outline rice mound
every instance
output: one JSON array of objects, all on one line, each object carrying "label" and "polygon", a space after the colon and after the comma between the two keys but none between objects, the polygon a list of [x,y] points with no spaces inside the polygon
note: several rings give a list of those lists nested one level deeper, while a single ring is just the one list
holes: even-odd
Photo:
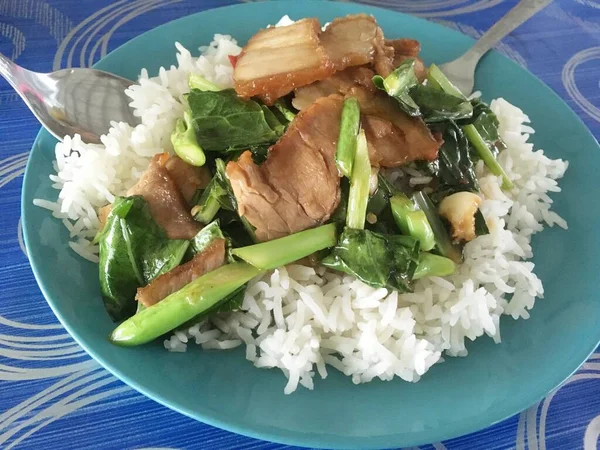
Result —
[{"label": "rice mound", "polygon": [[[247,359],[260,368],[279,368],[287,378],[285,394],[295,391],[299,385],[313,390],[315,373],[324,379],[331,367],[351,377],[356,384],[378,379],[390,380],[396,376],[414,383],[444,356],[467,356],[466,339],[473,340],[485,334],[500,343],[500,316],[527,319],[536,299],[543,297],[543,285],[533,271],[531,237],[546,225],[567,228],[566,222],[550,209],[552,201],[547,193],[560,191],[557,181],[563,176],[569,163],[561,160],[551,160],[527,142],[533,130],[524,112],[500,98],[490,104],[500,122],[500,133],[507,146],[498,158],[516,187],[509,193],[501,191],[499,178],[491,175],[480,161],[476,168],[483,198],[481,208],[491,234],[478,237],[465,246],[465,261],[454,275],[445,278],[433,277],[416,281],[414,292],[405,294],[369,287],[353,277],[324,269],[292,265],[278,269],[250,282],[240,311],[217,315],[171,335],[163,342],[166,349],[180,353],[195,343],[206,349],[230,349],[245,344]],[[189,73],[197,73],[224,87],[232,87],[232,69],[227,55],[237,55],[241,50],[232,36],[216,35],[210,46],[201,49],[201,56],[195,59],[181,44],[176,44],[178,65],[160,69],[158,76],[150,78],[144,69],[138,83],[126,91],[142,124],[135,127],[116,122],[99,145],[83,144],[78,135],[56,145],[55,174],[51,175],[53,187],[60,191],[56,202],[36,199],[35,203],[52,211],[69,228],[72,250],[92,261],[98,261],[98,248],[90,242],[100,226],[95,209],[113,201],[135,183],[154,154],[171,150],[170,136],[176,120],[184,112],[183,95],[188,91],[187,80]],[[409,176],[412,185],[427,183],[428,178],[408,167],[392,176]]]}]

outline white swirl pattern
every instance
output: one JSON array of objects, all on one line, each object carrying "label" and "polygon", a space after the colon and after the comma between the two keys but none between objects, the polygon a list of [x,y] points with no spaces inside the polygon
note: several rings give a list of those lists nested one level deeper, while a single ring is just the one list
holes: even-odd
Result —
[{"label": "white swirl pattern", "polygon": [[[89,405],[105,404],[108,399],[138,396],[92,361],[57,323],[29,323],[11,319],[1,310],[0,315],[0,382],[46,381],[43,389],[10,407],[0,402],[6,408],[0,408],[0,449],[10,449],[25,446],[29,438],[54,422]],[[32,20],[46,29],[57,47],[52,68],[90,65],[107,53],[115,32],[136,18],[163,6],[187,3],[189,9],[181,8],[181,14],[197,11],[199,3],[193,0],[105,0],[85,17],[76,25],[49,0],[0,0],[0,36],[7,38],[11,45],[10,56],[16,60],[26,49],[26,27],[12,19]],[[438,20],[444,24],[476,38],[481,35],[480,28],[471,24],[486,10],[509,2],[500,0],[363,0],[362,3],[385,7],[431,18],[445,18],[461,15],[460,21]],[[547,448],[547,419],[558,389],[537,405],[520,414],[516,429],[516,439],[509,445],[519,450],[542,450]],[[600,59],[600,45],[576,50],[562,69],[562,81],[567,92],[584,112],[600,122],[600,110],[581,92],[576,83],[577,70],[582,64]],[[600,9],[600,4],[593,0],[568,0],[568,5],[577,4],[592,12],[584,18],[565,10],[567,3],[558,0],[546,10],[545,17],[584,32],[600,41],[600,21],[591,13]],[[23,175],[28,153],[25,148],[15,150],[15,154],[5,153],[0,147],[0,189]],[[585,381],[594,383],[596,394],[600,376],[600,353],[596,353],[564,386]],[[413,448],[443,450],[500,447],[493,445],[494,436],[481,447],[482,437],[472,441],[468,438]],[[600,430],[600,415],[596,415],[585,427],[585,436],[571,440],[574,449],[583,445],[585,450],[596,449]],[[526,43],[511,39],[512,46],[500,43],[498,50],[525,67],[530,56]],[[141,450],[176,450],[180,448],[197,448],[190,446],[147,447],[159,442],[140,441],[134,448]],[[267,448],[263,444],[239,439],[233,448]],[[16,93],[0,91],[0,105],[17,101]],[[27,255],[22,236],[22,225],[19,219],[16,232],[21,250]],[[222,449],[218,438],[209,448]],[[142,25],[147,28],[158,24],[162,18],[155,19],[154,23]],[[203,432],[227,436],[225,432],[207,431]],[[218,6],[216,0],[208,1],[211,7]],[[19,384],[4,384],[0,389]],[[5,267],[0,267],[0,275],[4,275]],[[180,420],[174,414],[170,420]]]},{"label": "white swirl pattern", "polygon": [[[547,419],[550,406],[552,401],[561,389],[570,384],[587,380],[600,380],[600,353],[594,353],[578,372],[557,389],[551,393],[541,402],[533,406],[520,414],[517,430],[516,443],[516,450],[547,450],[546,441]],[[598,439],[600,435],[600,414],[588,424],[585,434],[584,440],[584,450],[596,450]]]},{"label": "white swirl pattern", "polygon": [[[106,55],[110,39],[117,29],[131,20],[156,8],[163,7],[169,4],[180,2],[183,0],[137,0],[133,2],[122,0],[114,3],[96,12],[74,28],[61,43],[55,56],[53,67],[55,71],[63,66],[62,61],[66,50],[70,47],[64,67],[74,67],[74,59],[80,44],[83,46],[79,52],[79,67],[88,67],[93,65],[96,60],[96,53],[100,47],[99,58]],[[101,35],[102,30],[110,25],[110,30]],[[96,42],[88,53],[88,49],[94,40]]]},{"label": "white swirl pattern", "polygon": [[[376,6],[408,13],[416,16],[420,16],[432,18],[437,17],[445,17],[478,12],[500,4],[505,0],[421,0],[417,1],[411,0],[359,0],[356,2],[364,4]],[[262,0],[241,0],[245,2],[260,1]],[[340,0],[344,2],[349,0]]]},{"label": "white swirl pattern", "polygon": [[25,47],[25,37],[24,33],[12,24],[2,22],[0,25],[0,35],[6,37],[12,42],[13,46],[11,57],[12,60],[16,60],[20,56],[23,51]]},{"label": "white swirl pattern", "polygon": [[576,83],[575,74],[577,67],[586,62],[592,61],[596,61],[600,62],[600,46],[586,49],[573,55],[565,65],[562,72],[562,80],[566,90],[573,100],[588,114],[595,120],[600,122],[600,108],[591,103],[579,89]]},{"label": "white swirl pattern", "polygon": [[32,19],[36,20],[39,24],[47,27],[51,36],[59,43],[63,40],[72,26],[72,21],[57,9],[51,6],[46,2],[39,0],[9,0],[0,2],[0,16],[19,18]]},{"label": "white swirl pattern", "polygon": [[25,152],[17,155],[13,155],[0,161],[0,188],[7,184],[14,179],[20,177],[24,173],[27,160],[29,152]]},{"label": "white swirl pattern", "polygon": [[597,2],[592,0],[575,0],[577,3],[594,8],[600,9],[600,3]]},{"label": "white swirl pattern", "polygon": [[401,0],[361,0],[360,3],[383,7],[409,13],[413,15],[431,18],[453,16],[461,14],[475,13],[496,6],[505,0],[480,0],[476,1],[462,0],[425,0],[421,1]]}]

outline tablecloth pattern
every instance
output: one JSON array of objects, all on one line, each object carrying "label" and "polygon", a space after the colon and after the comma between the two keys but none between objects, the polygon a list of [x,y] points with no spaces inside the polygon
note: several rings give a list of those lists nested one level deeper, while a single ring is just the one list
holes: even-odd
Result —
[{"label": "tablecloth pattern", "polygon": [[[23,244],[20,217],[21,181],[30,148],[39,127],[35,119],[5,81],[0,79],[0,448],[5,449],[258,449],[262,450],[292,448],[245,437],[214,428],[178,414],[148,399],[122,383],[93,361],[66,333],[52,313],[35,282]],[[48,71],[66,67],[89,66],[117,46],[158,25],[198,11],[236,3],[232,0],[0,0],[0,51],[27,68],[38,71]],[[600,136],[600,0],[557,0],[516,31],[496,48],[527,68],[551,87],[574,109],[596,136]],[[600,432],[600,354],[598,350],[572,378],[543,401],[518,415],[480,432],[441,443],[426,445],[420,449],[596,449]],[[427,18],[475,37],[479,36],[517,2],[506,0],[362,0],[366,4],[385,7]]]}]

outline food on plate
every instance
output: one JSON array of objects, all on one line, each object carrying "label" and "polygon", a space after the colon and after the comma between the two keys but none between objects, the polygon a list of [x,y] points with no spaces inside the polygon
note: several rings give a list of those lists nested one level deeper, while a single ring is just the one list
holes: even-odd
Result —
[{"label": "food on plate", "polygon": [[225,350],[245,345],[245,357],[259,368],[280,368],[287,378],[285,394],[302,386],[313,390],[315,377],[325,378],[332,367],[358,383],[397,377],[414,383],[445,356],[467,356],[465,342],[486,335],[500,343],[500,316],[526,319],[544,287],[533,271],[531,236],[547,225],[567,226],[552,210],[548,192],[556,192],[568,163],[549,159],[528,142],[528,116],[501,98],[488,103],[458,91],[435,64],[426,65],[420,57],[420,42],[405,36],[385,36],[374,17],[358,14],[335,19],[324,27],[316,18],[283,21],[259,31],[241,48],[231,36],[218,35],[197,59],[178,43],[178,67],[163,69],[152,79],[144,70],[138,82],[127,91],[141,125],[115,124],[100,145],[85,144],[75,135],[56,145],[56,173],[50,176],[60,193],[57,202],[35,200],[65,222],[73,239],[69,244],[78,254],[98,264],[101,293],[108,315],[118,324],[109,339],[119,346],[136,346],[162,337],[167,350],[179,352],[196,342],[205,349]]}]

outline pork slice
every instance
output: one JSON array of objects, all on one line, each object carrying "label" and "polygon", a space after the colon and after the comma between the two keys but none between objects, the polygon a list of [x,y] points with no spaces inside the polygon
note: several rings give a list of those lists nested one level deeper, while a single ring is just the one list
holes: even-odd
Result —
[{"label": "pork slice", "polygon": [[217,239],[212,243],[203,251],[195,255],[194,258],[186,263],[176,267],[170,271],[159,276],[153,280],[146,286],[137,289],[136,300],[145,306],[149,307],[159,302],[171,294],[179,290],[197,278],[223,265],[225,261],[225,239]]},{"label": "pork slice", "polygon": [[373,94],[359,87],[353,87],[348,94],[357,98],[359,102],[361,111],[361,120],[367,140],[371,165],[378,167],[397,167],[415,160],[435,160],[442,142],[434,136],[421,118],[411,117],[400,110],[395,100],[380,92]]},{"label": "pork slice", "polygon": [[273,27],[261,30],[251,38],[243,49],[237,60],[233,74],[235,90],[242,97],[260,96],[265,103],[271,105],[280,97],[292,91],[295,87],[309,84],[317,80],[325,78],[333,73],[334,69],[326,51],[319,38],[320,31],[320,22],[315,18],[301,20],[285,27]]},{"label": "pork slice", "polygon": [[383,33],[378,26],[374,17],[364,14],[356,14],[334,19],[327,27],[321,35],[321,40],[331,60],[336,71],[341,71],[348,67],[368,64],[373,61],[376,46],[383,44],[384,40]]},{"label": "pork slice", "polygon": [[177,185],[164,166],[166,161],[165,154],[160,154],[153,157],[148,167],[136,184],[126,192],[128,196],[140,195],[146,200],[152,217],[157,224],[164,229],[169,239],[192,239],[200,229],[200,224],[193,219],[190,213],[189,208]]},{"label": "pork slice", "polygon": [[[419,56],[420,49],[420,45],[419,41],[413,39],[403,38],[402,39],[386,40],[386,45],[392,47],[394,50],[390,73],[394,69],[402,64],[406,59],[414,59],[415,63],[414,65],[415,75],[421,84],[427,76],[427,70],[423,61]],[[384,77],[388,75],[380,74]]]},{"label": "pork slice", "polygon": [[302,87],[295,89],[295,96],[292,102],[293,106],[299,110],[303,110],[312,104],[319,98],[328,96],[334,94],[346,95],[354,86],[360,86],[366,89],[370,92],[375,92],[376,89],[371,80],[375,74],[372,70],[366,67],[350,67],[340,72],[337,72],[329,78],[315,82],[307,86]]},{"label": "pork slice", "polygon": [[375,51],[373,63],[373,67],[376,73],[384,78],[388,76],[395,68],[394,63],[394,56],[395,52],[393,47],[386,44],[386,42],[380,42],[375,46]]},{"label": "pork slice", "polygon": [[250,152],[244,152],[237,161],[228,163],[226,172],[232,186],[238,205],[238,213],[246,218],[255,228],[256,237],[261,241],[271,240],[313,227],[326,222],[339,204],[340,196],[340,179],[335,163],[335,153],[338,136],[343,98],[337,94],[327,97],[321,98],[298,115],[278,142],[270,148],[266,161],[259,166],[254,163]]},{"label": "pork slice", "polygon": [[418,40],[407,38],[401,38],[399,39],[385,39],[385,45],[393,48],[395,53],[395,54],[410,57],[418,57],[421,49],[420,43]]},{"label": "pork slice", "polygon": [[177,156],[172,156],[165,162],[165,168],[170,176],[176,184],[186,202],[190,205],[195,193],[200,189],[205,189],[211,178],[211,174],[209,170],[206,166],[198,167],[190,165]]}]

